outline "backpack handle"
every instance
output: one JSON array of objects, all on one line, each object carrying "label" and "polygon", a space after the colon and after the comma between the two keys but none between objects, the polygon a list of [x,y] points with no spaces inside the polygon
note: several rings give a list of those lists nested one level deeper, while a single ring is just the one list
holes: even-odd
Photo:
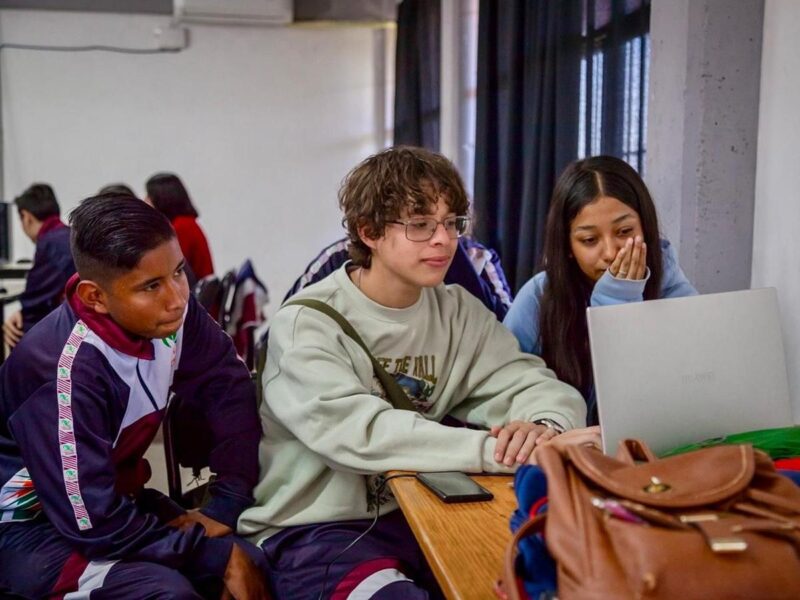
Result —
[{"label": "backpack handle", "polygon": [[640,463],[655,462],[657,458],[650,449],[645,442],[635,439],[625,439],[620,441],[617,451],[616,458],[622,462],[632,465]]}]

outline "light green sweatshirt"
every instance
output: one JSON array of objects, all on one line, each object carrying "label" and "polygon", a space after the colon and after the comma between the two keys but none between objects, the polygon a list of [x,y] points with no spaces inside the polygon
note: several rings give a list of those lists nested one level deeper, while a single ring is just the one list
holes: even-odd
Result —
[{"label": "light green sweatshirt", "polygon": [[[314,298],[328,303],[346,317],[387,371],[395,376],[421,412],[396,410],[386,400],[366,354],[331,318],[309,307],[287,306],[277,312],[270,329],[267,364],[263,380],[265,399],[260,411],[264,433],[260,446],[260,481],[254,490],[255,504],[240,516],[239,532],[257,542],[288,526],[374,517],[374,507],[368,505],[368,476],[392,470],[488,472],[509,471],[493,459],[495,440],[485,431],[441,425],[439,421],[447,415],[485,427],[517,420],[553,419],[567,429],[584,426],[585,402],[575,389],[557,380],[540,358],[520,352],[516,338],[474,297],[458,285],[425,288],[416,304],[404,309],[387,308],[370,300],[350,281],[344,266],[326,279],[301,291],[293,298]],[[382,514],[397,507],[393,499],[381,507]]]}]

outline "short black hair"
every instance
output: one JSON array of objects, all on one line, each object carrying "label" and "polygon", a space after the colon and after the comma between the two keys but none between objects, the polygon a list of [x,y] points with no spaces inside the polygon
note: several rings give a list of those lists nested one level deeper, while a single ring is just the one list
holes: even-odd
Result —
[{"label": "short black hair", "polygon": [[50,185],[43,183],[34,183],[19,196],[14,201],[18,211],[25,210],[29,212],[39,221],[43,221],[52,216],[60,216],[60,208],[53,190]]},{"label": "short black hair", "polygon": [[145,203],[126,194],[111,193],[85,199],[70,213],[71,239],[71,250],[77,270],[81,278],[106,283],[118,276],[135,268],[145,253],[176,237],[175,231],[165,216]]},{"label": "short black hair", "polygon": [[154,207],[165,215],[171,221],[180,216],[199,217],[198,213],[192,203],[187,190],[178,176],[171,173],[157,173],[146,181],[146,192]]},{"label": "short black hair", "polygon": [[115,193],[119,195],[128,195],[136,198],[136,195],[130,187],[123,183],[113,183],[107,185],[103,187],[98,191],[98,195],[102,195]]}]

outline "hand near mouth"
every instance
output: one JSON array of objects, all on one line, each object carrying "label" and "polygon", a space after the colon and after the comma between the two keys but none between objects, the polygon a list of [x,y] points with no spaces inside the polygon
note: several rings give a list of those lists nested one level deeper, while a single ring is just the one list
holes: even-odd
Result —
[{"label": "hand near mouth", "polygon": [[640,280],[644,278],[646,271],[646,245],[640,235],[634,238],[629,238],[624,247],[619,250],[615,259],[608,269],[612,276],[619,279],[636,280]]}]

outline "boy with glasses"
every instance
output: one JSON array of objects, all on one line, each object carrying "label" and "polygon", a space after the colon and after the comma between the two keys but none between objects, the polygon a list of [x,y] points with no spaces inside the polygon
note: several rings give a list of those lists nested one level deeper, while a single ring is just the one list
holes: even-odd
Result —
[{"label": "boy with glasses", "polygon": [[[324,301],[343,315],[363,339],[372,354],[406,391],[416,411],[393,408],[375,377],[369,357],[329,316],[305,306],[284,306],[276,315],[271,326],[261,417],[268,435],[260,446],[261,480],[254,491],[257,503],[240,517],[239,530],[261,545],[274,570],[273,583],[279,598],[348,597],[354,590],[359,597],[426,598],[439,593],[410,530],[378,476],[392,469],[419,471],[509,472],[528,460],[537,442],[585,423],[585,404],[576,390],[556,380],[539,358],[521,353],[514,338],[481,303],[461,287],[441,285],[461,237],[468,229],[468,201],[457,171],[446,158],[422,149],[398,146],[366,159],[349,174],[339,194],[348,230],[352,262],[293,297]],[[483,429],[444,426],[440,421],[453,418],[479,426]],[[379,506],[381,518],[369,528]]]}]

